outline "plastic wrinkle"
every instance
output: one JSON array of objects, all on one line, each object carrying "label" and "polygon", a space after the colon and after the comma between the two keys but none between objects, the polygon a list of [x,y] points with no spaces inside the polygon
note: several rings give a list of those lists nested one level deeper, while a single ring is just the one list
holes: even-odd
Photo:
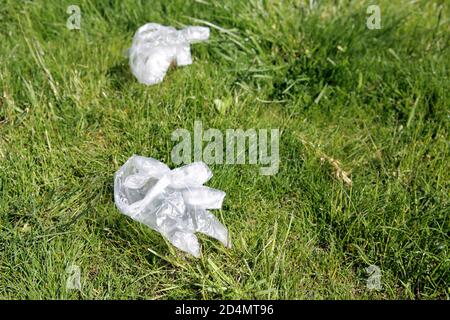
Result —
[{"label": "plastic wrinkle", "polygon": [[220,209],[225,195],[223,191],[203,186],[212,176],[212,172],[204,162],[197,162],[172,170],[163,163],[155,159],[134,155],[115,173],[114,190],[114,196],[116,205],[122,213],[146,225],[159,232],[175,246],[181,250],[189,253],[196,257],[200,257],[200,246],[197,238],[194,233],[199,232],[217,239],[227,247],[231,247],[228,237],[228,231],[208,209]]},{"label": "plastic wrinkle", "polygon": [[139,82],[148,85],[156,84],[163,81],[165,75],[171,64],[175,64],[179,66],[183,66],[192,64],[192,59],[190,49],[190,44],[193,43],[208,40],[210,31],[207,27],[190,26],[180,30],[170,27],[154,23],[147,23],[139,28],[136,32],[133,39],[132,45],[128,52],[129,54],[129,62],[132,73],[137,78]]}]

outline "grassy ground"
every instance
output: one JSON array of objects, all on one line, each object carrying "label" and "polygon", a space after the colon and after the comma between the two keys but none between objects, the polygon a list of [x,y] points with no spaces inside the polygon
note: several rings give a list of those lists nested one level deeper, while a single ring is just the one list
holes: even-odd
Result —
[{"label": "grassy ground", "polygon": [[[324,1],[311,11],[306,1],[227,1],[221,4],[207,0],[187,1],[29,1],[1,0],[0,13],[0,298],[39,298],[102,299],[143,298],[168,299],[186,298],[395,299],[448,299],[450,294],[449,147],[449,20],[450,10],[447,1]],[[212,239],[201,236],[203,258],[193,259],[174,249],[157,233],[119,213],[113,202],[113,173],[134,153],[159,159],[171,165],[171,132],[179,127],[192,130],[195,119],[202,120],[204,128],[280,128],[280,170],[275,176],[261,176],[256,165],[212,165],[214,176],[209,185],[228,192],[223,210],[214,212],[230,230],[233,246],[229,251]],[[193,47],[194,65],[171,70],[162,84],[148,87],[139,84],[130,73],[124,54],[137,27],[150,21],[181,27],[188,24],[211,25],[211,40]],[[381,31],[366,28],[366,7],[375,2],[381,6]],[[66,7],[74,3],[81,7],[81,30],[66,29]],[[374,264],[381,269],[382,291],[367,289],[365,268]],[[67,269],[70,265],[80,266],[82,291],[66,290]],[[352,185],[335,176],[338,169],[348,172]],[[216,98],[225,102],[219,113],[213,103]]]}]

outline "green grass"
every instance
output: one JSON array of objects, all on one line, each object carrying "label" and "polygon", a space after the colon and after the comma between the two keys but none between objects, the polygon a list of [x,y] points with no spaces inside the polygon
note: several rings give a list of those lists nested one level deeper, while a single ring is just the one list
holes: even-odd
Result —
[{"label": "green grass", "polygon": [[[29,1],[1,0],[0,13],[0,299],[212,299],[216,298],[303,299],[448,299],[450,295],[449,125],[450,11],[447,1],[325,1],[312,11],[305,1],[135,1]],[[134,153],[159,159],[173,167],[169,154],[175,143],[169,137],[177,127],[192,130],[195,119],[202,120],[204,128],[280,128],[280,170],[275,176],[261,176],[257,165],[212,165],[214,176],[209,185],[227,192],[223,210],[214,212],[230,230],[233,247],[230,251],[211,238],[200,236],[203,255],[201,259],[190,258],[172,247],[157,233],[119,213],[113,202],[113,173]],[[162,84],[148,87],[140,84],[132,77],[124,54],[137,27],[151,21],[173,26],[213,24],[210,41],[193,46],[194,65],[170,70]],[[366,29],[366,6],[376,3],[381,6],[382,30]],[[373,263],[382,270],[382,291],[367,289],[365,268]],[[81,7],[81,30],[66,29],[66,7],[72,3]],[[80,265],[82,291],[66,290],[67,266]],[[352,187],[337,178],[330,159],[339,159],[341,169],[351,173]],[[219,113],[213,103],[216,98],[226,102],[226,109]]]}]

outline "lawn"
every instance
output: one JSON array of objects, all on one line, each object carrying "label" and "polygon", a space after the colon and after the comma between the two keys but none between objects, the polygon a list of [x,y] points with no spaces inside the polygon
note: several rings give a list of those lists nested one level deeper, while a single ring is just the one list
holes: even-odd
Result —
[{"label": "lawn", "polygon": [[[83,1],[31,1],[1,0],[0,13],[0,299],[432,299],[450,298],[450,157],[449,152],[450,90],[450,8],[447,1],[337,1],[320,1],[310,8],[309,1],[216,1]],[[260,164],[211,164],[214,175],[207,185],[227,192],[223,208],[213,212],[229,230],[233,248],[227,249],[214,239],[199,235],[203,254],[198,260],[174,248],[158,233],[118,212],[113,199],[113,175],[133,153],[156,158],[174,168],[170,153],[177,143],[171,140],[172,131],[182,128],[192,132],[195,120],[202,121],[203,129],[279,129],[279,172],[273,175],[260,175]],[[210,40],[192,46],[193,65],[170,69],[163,83],[148,87],[139,83],[130,72],[126,52],[138,27],[150,21],[181,28],[187,25],[210,26]],[[367,28],[367,6],[377,4],[381,10],[381,29]],[[68,29],[66,23],[71,14],[66,12],[68,5],[79,5],[81,17],[80,29]],[[379,268],[381,288],[373,289],[367,282],[372,276],[366,270],[371,265]],[[73,270],[80,270],[80,291],[66,286]]]}]

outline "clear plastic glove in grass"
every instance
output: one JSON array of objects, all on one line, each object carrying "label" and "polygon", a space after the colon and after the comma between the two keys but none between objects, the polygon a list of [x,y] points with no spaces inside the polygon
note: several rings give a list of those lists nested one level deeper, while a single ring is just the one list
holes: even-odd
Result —
[{"label": "clear plastic glove in grass", "polygon": [[139,82],[148,85],[156,84],[162,81],[168,69],[173,62],[180,66],[188,65],[192,63],[190,48],[190,44],[195,42],[204,41],[209,38],[209,28],[205,27],[190,26],[178,31],[172,27],[164,26],[154,23],[147,23],[139,28],[134,36],[131,48],[129,50],[129,61],[132,72]]},{"label": "clear plastic glove in grass", "polygon": [[159,232],[170,241],[173,245],[181,250],[189,253],[196,257],[200,257],[200,248],[198,240],[194,233],[199,232],[217,239],[227,247],[231,247],[228,238],[228,231],[208,209],[220,209],[226,192],[203,186],[212,176],[212,172],[204,162],[197,162],[172,170],[163,163],[151,158],[134,155],[115,173],[114,190],[115,203],[122,213],[146,225]]}]

